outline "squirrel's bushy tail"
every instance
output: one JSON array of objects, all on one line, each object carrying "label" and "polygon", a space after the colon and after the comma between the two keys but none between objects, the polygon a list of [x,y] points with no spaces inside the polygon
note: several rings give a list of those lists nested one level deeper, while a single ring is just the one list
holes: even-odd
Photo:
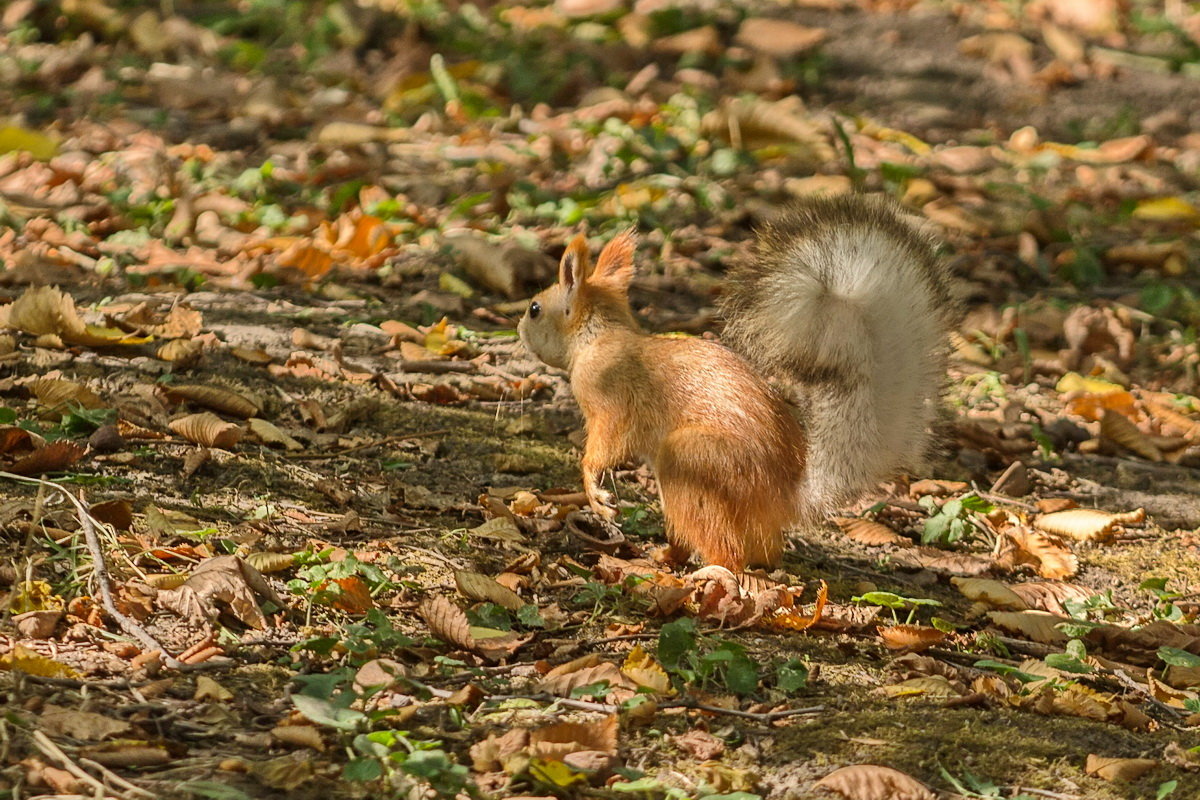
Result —
[{"label": "squirrel's bushy tail", "polygon": [[936,257],[934,241],[910,222],[894,204],[857,195],[799,203],[760,230],[756,259],[732,273],[723,306],[727,321],[724,339],[765,373],[789,381],[798,392],[808,439],[804,500],[810,511],[821,512],[850,500],[899,471],[914,468],[927,450],[929,428],[943,384],[947,331],[956,314],[945,265]]}]

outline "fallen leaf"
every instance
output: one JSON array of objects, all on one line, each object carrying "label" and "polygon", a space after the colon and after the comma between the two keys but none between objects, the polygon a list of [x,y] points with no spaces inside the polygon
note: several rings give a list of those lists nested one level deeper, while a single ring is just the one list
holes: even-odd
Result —
[{"label": "fallen leaf", "polygon": [[856,765],[836,769],[814,784],[814,788],[830,789],[847,800],[936,800],[934,793],[909,775],[889,767],[873,765]]}]

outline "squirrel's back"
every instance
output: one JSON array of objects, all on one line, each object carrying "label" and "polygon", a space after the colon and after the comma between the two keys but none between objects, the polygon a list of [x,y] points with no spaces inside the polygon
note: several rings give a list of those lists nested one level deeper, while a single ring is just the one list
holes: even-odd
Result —
[{"label": "squirrel's back", "polygon": [[787,381],[800,397],[809,448],[804,490],[806,505],[815,512],[848,501],[880,481],[918,464],[928,447],[928,432],[943,383],[947,332],[957,313],[946,268],[935,252],[935,242],[893,204],[856,195],[798,203],[760,230],[755,260],[732,272],[722,304],[727,323],[723,338],[767,374]]}]

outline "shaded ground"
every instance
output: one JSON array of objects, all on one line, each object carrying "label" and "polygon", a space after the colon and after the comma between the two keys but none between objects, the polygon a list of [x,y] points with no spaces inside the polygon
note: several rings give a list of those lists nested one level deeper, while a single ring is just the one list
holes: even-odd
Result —
[{"label": "shaded ground", "polygon": [[[186,667],[178,669],[101,609],[82,514],[47,486],[0,481],[1,666],[0,797],[85,794],[209,797],[612,794],[818,796],[815,781],[848,764],[887,764],[949,794],[956,779],[980,797],[1195,797],[1200,640],[1197,473],[1197,142],[1196,17],[1166,18],[1147,3],[1080,22],[1067,2],[782,9],[759,4],[583,7],[253,4],[178,4],[175,17],[120,4],[11,5],[0,19],[0,74],[11,127],[0,126],[0,321],[0,469],[38,474],[23,458],[50,458],[50,476],[94,507],[118,605]],[[748,255],[751,227],[793,196],[855,189],[892,194],[944,236],[968,313],[956,339],[942,452],[924,476],[948,483],[891,486],[846,513],[889,525],[896,540],[850,525],[793,543],[775,580],[805,588],[802,605],[827,581],[830,604],[814,629],[788,632],[769,616],[728,631],[703,611],[703,586],[660,616],[679,580],[645,556],[662,540],[651,475],[633,465],[615,474],[626,544],[601,545],[577,533],[579,417],[562,376],[530,360],[512,335],[526,295],[549,280],[568,235],[585,224],[596,242],[633,222],[642,234],[634,304],[651,330],[718,332],[712,307],[726,263]],[[1017,602],[1058,615],[1048,628],[1004,614],[1008,597],[974,604],[958,578],[977,574],[1030,588]],[[1071,532],[1044,530],[1048,501],[1149,516]],[[891,651],[877,631],[907,619],[950,631],[919,656]],[[241,568],[205,580],[191,571],[231,554],[261,569],[275,598],[250,594]],[[58,284],[96,330],[73,327],[69,315],[12,310]],[[1089,774],[1088,756],[1154,759],[1145,774],[1115,783]],[[784,26],[747,34],[746,19],[784,19],[819,31]],[[1024,485],[992,486],[1012,462],[1025,464]],[[192,389],[196,385],[233,391],[252,411]],[[198,434],[179,420],[208,410],[219,416]],[[181,602],[170,573],[187,576],[198,603]],[[657,695],[657,708],[633,708],[636,689]],[[938,552],[910,546],[941,529]],[[497,739],[525,728],[534,742]]]}]

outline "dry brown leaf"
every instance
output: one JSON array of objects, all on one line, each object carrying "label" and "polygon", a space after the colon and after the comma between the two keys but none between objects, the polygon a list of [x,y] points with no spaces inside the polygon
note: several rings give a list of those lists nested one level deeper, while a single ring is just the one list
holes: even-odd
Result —
[{"label": "dry brown leaf", "polygon": [[525,601],[513,591],[504,587],[488,576],[465,570],[457,570],[454,574],[456,587],[463,596],[473,600],[489,602],[511,611],[517,611],[526,605]]},{"label": "dry brown leaf", "polygon": [[793,58],[813,50],[827,39],[826,29],[809,27],[785,20],[772,18],[749,18],[743,21],[735,37],[737,43],[776,58]]},{"label": "dry brown leaf", "polygon": [[215,620],[220,612],[217,602],[227,605],[235,616],[249,626],[261,630],[267,626],[267,621],[258,604],[258,597],[268,601],[280,608],[286,608],[286,604],[273,590],[262,574],[241,559],[234,556],[219,556],[205,561],[195,568],[185,583],[177,589],[159,591],[157,599],[162,606],[187,619],[197,622],[210,622]]},{"label": "dry brown leaf", "polygon": [[302,450],[305,446],[269,421],[252,416],[247,422],[250,433],[261,442],[269,446],[281,446],[290,451]]},{"label": "dry brown leaf", "polygon": [[795,99],[768,102],[759,100],[744,100],[739,98],[725,101],[720,107],[706,114],[702,120],[701,129],[705,135],[722,137],[735,147],[752,150],[773,145],[796,145],[806,160],[816,163],[826,163],[834,156],[833,151],[822,128]]},{"label": "dry brown leaf", "polygon": [[1020,634],[1033,641],[1045,644],[1059,644],[1067,642],[1069,637],[1056,627],[1060,623],[1072,621],[1069,617],[1061,617],[1047,612],[1027,610],[1010,612],[1000,611],[989,612],[988,617],[999,627],[1007,631]]},{"label": "dry brown leaf", "polygon": [[1028,608],[1026,602],[1009,586],[999,581],[989,579],[953,577],[950,582],[965,596],[972,601],[979,602],[1001,609],[1021,611]]},{"label": "dry brown leaf", "polygon": [[1104,512],[1096,509],[1076,508],[1042,515],[1033,521],[1034,526],[1040,530],[1080,541],[1095,541],[1111,538],[1118,526],[1128,524],[1137,524],[1145,521],[1145,510],[1140,508],[1131,512],[1119,513]]},{"label": "dry brown leaf", "polygon": [[941,643],[947,638],[948,634],[933,627],[914,625],[895,625],[878,628],[879,635],[888,649],[915,652],[920,652]]},{"label": "dry brown leaf", "polygon": [[141,303],[114,321],[131,331],[147,333],[157,337],[168,339],[191,339],[200,333],[203,319],[201,312],[183,303],[173,304],[165,314],[151,308],[147,303]]},{"label": "dry brown leaf", "polygon": [[962,695],[961,691],[953,685],[951,681],[942,675],[931,675],[908,679],[897,684],[881,686],[879,692],[889,697],[927,696],[932,697],[957,697]]},{"label": "dry brown leaf", "polygon": [[918,546],[898,551],[891,556],[892,563],[911,568],[924,569],[967,577],[983,574],[992,568],[995,563],[991,559],[967,553],[951,553],[934,548]]},{"label": "dry brown leaf", "polygon": [[10,327],[37,336],[55,336],[65,343],[94,347],[140,344],[148,340],[144,337],[131,336],[118,329],[86,324],[76,309],[74,299],[52,286],[36,286],[28,289],[9,306],[0,308],[0,327]]},{"label": "dry brown leaf", "polygon": [[156,354],[158,359],[184,367],[191,366],[197,363],[202,355],[203,345],[200,341],[184,339],[172,339],[159,348]]},{"label": "dry brown leaf", "polygon": [[38,378],[26,384],[26,388],[36,397],[39,403],[53,410],[69,404],[78,405],[88,409],[103,408],[105,404],[98,395],[85,386],[68,380],[52,378]]},{"label": "dry brown leaf", "polygon": [[201,385],[174,385],[166,388],[165,392],[168,398],[176,402],[183,400],[235,417],[248,418],[256,416],[259,412],[258,404],[235,392],[220,387]]},{"label": "dry brown leaf", "polygon": [[1013,585],[1010,589],[1025,602],[1028,609],[1041,610],[1056,614],[1067,616],[1067,611],[1063,603],[1067,601],[1083,602],[1087,600],[1094,592],[1083,587],[1057,581],[1031,581]]},{"label": "dry brown leaf", "polygon": [[1054,535],[1016,525],[1008,525],[1002,531],[1017,549],[1016,554],[1019,563],[1032,563],[1041,577],[1057,580],[1071,577],[1078,572],[1078,558],[1061,539]]},{"label": "dry brown leaf", "polygon": [[444,597],[437,596],[424,600],[418,608],[418,612],[429,627],[432,634],[443,641],[462,649],[471,650],[475,649],[476,641],[470,630],[470,624],[464,612]]},{"label": "dry brown leaf", "polygon": [[539,685],[541,690],[558,696],[571,697],[574,690],[579,687],[607,682],[610,689],[608,698],[633,696],[639,685],[631,678],[623,674],[617,666],[608,662],[602,662],[593,666],[585,666],[570,672],[544,677]]},{"label": "dry brown leaf", "polygon": [[909,484],[909,492],[915,499],[923,496],[944,497],[966,492],[971,488],[967,482],[933,479],[922,479]]},{"label": "dry brown leaf", "polygon": [[299,747],[304,747],[324,753],[326,746],[318,729],[311,725],[291,725],[286,724],[277,726],[271,730],[271,735],[282,743]]},{"label": "dry brown leaf", "polygon": [[1085,770],[1087,774],[1096,776],[1108,781],[1130,781],[1135,780],[1158,766],[1160,762],[1155,759],[1131,758],[1118,758],[1102,757],[1095,754],[1088,754]]},{"label": "dry brown leaf", "polygon": [[212,447],[228,450],[235,446],[242,438],[244,431],[242,427],[234,423],[224,421],[211,412],[193,414],[171,421],[167,426],[173,431],[189,441],[205,447]]},{"label": "dry brown leaf", "polygon": [[1101,435],[1105,438],[1152,462],[1159,462],[1163,461],[1163,455],[1159,448],[1129,419],[1124,415],[1109,409],[1105,409],[1100,421]]},{"label": "dry brown leaf", "polygon": [[833,520],[851,540],[869,546],[881,546],[890,545],[904,547],[913,547],[913,541],[897,533],[888,526],[878,522],[859,518],[839,517]]},{"label": "dry brown leaf", "polygon": [[834,791],[847,800],[936,800],[934,793],[911,776],[889,767],[874,765],[856,765],[837,769],[815,783],[813,787]]},{"label": "dry brown leaf", "polygon": [[252,552],[244,556],[245,561],[260,572],[267,574],[281,571],[295,565],[296,561],[295,555],[290,553],[262,552]]},{"label": "dry brown leaf", "polygon": [[56,737],[66,736],[85,741],[97,741],[131,732],[131,726],[127,721],[114,719],[101,714],[48,704],[37,719],[37,726],[48,735]]},{"label": "dry brown leaf", "polygon": [[118,530],[127,531],[132,527],[133,519],[133,508],[128,500],[112,500],[91,505],[88,512],[98,520]]},{"label": "dry brown leaf", "polygon": [[565,753],[581,751],[598,751],[613,755],[617,754],[619,722],[619,715],[611,714],[594,721],[586,722],[562,722],[547,726],[530,732],[530,751],[537,757],[560,760]]},{"label": "dry brown leaf", "polygon": [[10,473],[30,476],[65,470],[79,461],[86,454],[86,449],[77,443],[61,440],[38,448],[16,460],[5,468]]}]

